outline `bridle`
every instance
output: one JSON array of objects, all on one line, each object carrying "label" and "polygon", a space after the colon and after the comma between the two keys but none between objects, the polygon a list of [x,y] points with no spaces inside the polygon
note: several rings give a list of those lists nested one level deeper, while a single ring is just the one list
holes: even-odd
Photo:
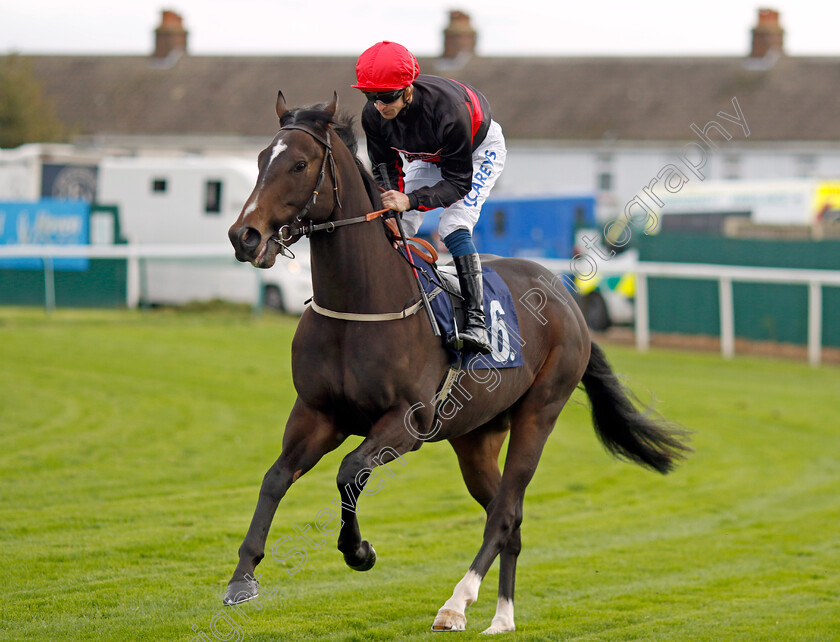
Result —
[{"label": "bridle", "polygon": [[[324,146],[325,150],[316,184],[310,197],[307,202],[294,219],[296,223],[304,223],[308,216],[311,208],[317,204],[317,200],[326,175],[326,169],[328,161],[332,173],[336,203],[340,208],[339,190],[334,158],[332,152],[332,147],[329,127],[326,131],[326,137],[321,136],[310,128],[299,125],[292,124],[283,126],[279,130],[298,130],[307,133]],[[279,253],[288,258],[294,258],[294,254],[286,243],[297,236],[305,235],[308,237],[312,232],[319,231],[314,228],[329,229],[330,224],[334,229],[335,222],[329,222],[325,224],[317,225],[309,221],[307,225],[295,228],[287,224],[282,226],[278,231],[276,236],[270,238],[280,245]]]},{"label": "bridle", "polygon": [[295,218],[296,228],[289,224],[283,225],[271,239],[280,246],[279,253],[287,258],[294,259],[295,255],[286,243],[299,236],[309,237],[314,232],[325,231],[330,233],[339,227],[371,221],[385,214],[390,210],[385,209],[349,219],[333,221],[317,224],[307,219],[311,208],[315,205],[325,178],[328,162],[333,178],[335,199],[338,207],[342,207],[339,196],[339,187],[329,128],[324,137],[307,127],[300,125],[293,124],[282,126],[280,130],[299,130],[308,134],[325,147],[325,152],[320,169],[319,176],[310,198]]},{"label": "bridle", "polygon": [[[316,204],[325,176],[328,161],[333,178],[336,205],[341,208],[337,175],[332,150],[329,127],[326,131],[326,137],[321,136],[307,127],[294,124],[281,127],[281,130],[299,130],[308,134],[326,147],[320,170],[319,176],[310,198],[295,218],[295,223],[302,224],[295,228],[288,224],[284,225],[278,230],[277,235],[269,238],[279,245],[279,253],[294,260],[295,256],[286,243],[295,237],[304,235],[309,237],[312,233],[322,231],[333,232],[336,228],[371,221],[392,211],[387,208],[352,218],[316,224],[307,219],[310,209]],[[311,304],[314,311],[323,316],[350,321],[387,321],[406,318],[415,314],[425,307],[436,334],[440,335],[429,301],[444,290],[437,288],[430,296],[424,291],[410,253],[406,245],[406,257],[412,268],[420,293],[420,300],[398,312],[390,313],[352,313],[338,312],[321,307],[312,299]]]}]

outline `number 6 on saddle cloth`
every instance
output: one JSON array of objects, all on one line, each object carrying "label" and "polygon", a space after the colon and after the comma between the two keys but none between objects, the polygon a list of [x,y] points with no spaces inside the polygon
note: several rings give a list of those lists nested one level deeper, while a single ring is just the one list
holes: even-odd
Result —
[{"label": "number 6 on saddle cloth", "polygon": [[[512,295],[507,285],[493,268],[488,265],[482,265],[484,282],[484,307],[487,312],[486,316],[488,333],[492,350],[490,354],[464,353],[462,367],[474,370],[517,367],[523,365],[521,348],[525,343],[520,334],[518,319]],[[418,279],[429,300],[431,309],[441,330],[444,345],[457,331],[457,327],[463,327],[464,321],[463,299],[460,295],[460,288],[454,266],[444,266],[439,268],[412,252],[413,264],[418,274]],[[447,347],[452,362],[456,361],[459,352]],[[448,296],[440,296],[435,290],[444,289]],[[404,246],[399,246],[399,252],[407,257]]]}]

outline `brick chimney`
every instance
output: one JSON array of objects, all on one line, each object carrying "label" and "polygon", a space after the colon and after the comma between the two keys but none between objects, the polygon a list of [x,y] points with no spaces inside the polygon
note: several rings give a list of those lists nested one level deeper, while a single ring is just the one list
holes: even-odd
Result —
[{"label": "brick chimney", "polygon": [[442,56],[445,59],[452,59],[462,56],[470,56],[474,54],[477,40],[477,34],[470,24],[470,16],[462,11],[454,10],[449,12],[450,22],[444,31],[444,50]]},{"label": "brick chimney", "polygon": [[154,58],[165,58],[174,52],[185,54],[187,50],[187,40],[188,32],[184,29],[181,16],[175,12],[170,10],[163,10],[160,25],[155,31],[155,49],[153,55]]},{"label": "brick chimney", "polygon": [[758,24],[752,30],[752,47],[750,55],[751,58],[763,58],[769,54],[778,56],[784,54],[783,47],[783,40],[784,32],[779,23],[779,12],[772,9],[763,8],[758,10]]}]

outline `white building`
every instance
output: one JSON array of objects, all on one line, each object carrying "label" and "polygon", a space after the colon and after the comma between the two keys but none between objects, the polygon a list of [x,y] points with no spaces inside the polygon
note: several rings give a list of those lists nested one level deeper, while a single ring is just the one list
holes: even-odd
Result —
[{"label": "white building", "polygon": [[[703,167],[695,173],[686,169],[690,181],[807,178],[831,179],[840,176],[840,57],[791,57],[784,52],[784,34],[777,11],[761,9],[744,57],[481,57],[475,53],[476,34],[466,13],[451,11],[440,58],[420,58],[421,72],[443,75],[470,83],[489,96],[495,118],[503,125],[509,148],[508,164],[495,192],[509,194],[547,194],[585,192],[598,193],[601,217],[612,217],[669,165],[680,167],[680,156],[700,153],[692,144],[701,146],[708,152]],[[75,143],[91,150],[116,147],[132,155],[238,155],[253,159],[277,129],[273,105],[279,88],[291,103],[305,105],[327,100],[337,88],[342,108],[358,115],[364,98],[349,86],[354,82],[354,56],[191,56],[188,51],[188,35],[178,14],[165,10],[151,56],[26,56],[63,122],[76,133]]]}]

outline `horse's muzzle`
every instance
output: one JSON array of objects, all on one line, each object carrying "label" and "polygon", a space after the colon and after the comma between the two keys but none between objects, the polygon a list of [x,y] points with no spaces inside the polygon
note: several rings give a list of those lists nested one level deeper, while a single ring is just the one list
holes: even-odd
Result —
[{"label": "horse's muzzle", "polygon": [[256,257],[259,248],[262,243],[262,236],[259,231],[252,227],[246,227],[236,228],[232,227],[229,231],[229,238],[234,249],[237,260],[244,262],[252,262]]}]

